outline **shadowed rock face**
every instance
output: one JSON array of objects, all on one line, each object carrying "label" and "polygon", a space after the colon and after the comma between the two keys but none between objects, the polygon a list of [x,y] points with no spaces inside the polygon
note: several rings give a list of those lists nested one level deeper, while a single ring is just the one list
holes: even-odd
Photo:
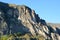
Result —
[{"label": "shadowed rock face", "polygon": [[38,35],[42,35],[46,38],[44,39],[51,39],[56,40],[54,39],[59,40],[60,40],[59,37],[60,39],[60,29],[57,27],[52,26],[48,24],[47,24],[45,20],[39,18],[41,17],[37,16],[39,15],[35,13],[35,11],[28,7],[24,5],[20,5],[10,4],[0,2],[0,34],[3,34],[1,35],[6,34],[11,34],[21,32],[23,34],[29,33],[30,34],[34,36]]}]

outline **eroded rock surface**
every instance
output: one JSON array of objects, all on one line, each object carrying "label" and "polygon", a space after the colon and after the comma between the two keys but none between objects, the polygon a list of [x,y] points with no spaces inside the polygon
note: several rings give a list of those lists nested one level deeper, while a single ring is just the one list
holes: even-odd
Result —
[{"label": "eroded rock surface", "polygon": [[20,5],[10,4],[0,2],[0,34],[4,35],[7,34],[11,34],[21,32],[23,34],[29,33],[30,34],[34,36],[38,35],[42,35],[46,38],[44,39],[56,40],[60,40],[60,31],[59,27],[58,27],[54,26],[56,27],[52,26],[50,25],[52,24],[47,24],[45,20],[39,18],[41,17],[37,16],[39,15],[35,13],[35,11],[28,7],[24,5]]}]

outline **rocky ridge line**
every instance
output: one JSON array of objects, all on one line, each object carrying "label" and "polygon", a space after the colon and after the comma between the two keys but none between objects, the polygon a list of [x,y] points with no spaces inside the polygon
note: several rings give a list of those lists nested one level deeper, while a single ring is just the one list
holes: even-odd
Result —
[{"label": "rocky ridge line", "polygon": [[58,27],[54,27],[52,26],[47,24],[45,20],[39,18],[41,17],[37,16],[39,15],[35,13],[35,11],[28,7],[24,5],[19,5],[11,4],[0,2],[0,34],[3,35],[8,34],[12,34],[20,32],[23,34],[29,33],[30,34],[34,36],[38,35],[42,35],[46,38],[44,39],[48,39],[52,40],[50,39],[55,40],[60,40],[60,29]]}]

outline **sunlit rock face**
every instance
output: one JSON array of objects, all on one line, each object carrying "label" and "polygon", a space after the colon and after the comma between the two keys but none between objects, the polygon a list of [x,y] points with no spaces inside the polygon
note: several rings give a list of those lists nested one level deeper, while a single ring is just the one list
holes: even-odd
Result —
[{"label": "sunlit rock face", "polygon": [[60,40],[60,27],[52,26],[54,25],[46,23],[46,21],[42,19],[39,18],[41,17],[37,16],[39,15],[35,13],[35,11],[28,7],[24,5],[20,5],[10,4],[0,2],[0,34],[4,35],[7,34],[12,34],[20,32],[22,33],[22,35],[27,33],[33,35],[34,36],[41,35],[45,37],[45,39],[54,40]]}]

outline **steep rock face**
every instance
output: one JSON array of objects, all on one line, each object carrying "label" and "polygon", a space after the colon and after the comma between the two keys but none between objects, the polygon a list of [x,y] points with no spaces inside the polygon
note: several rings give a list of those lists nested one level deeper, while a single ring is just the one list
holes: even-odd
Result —
[{"label": "steep rock face", "polygon": [[[25,26],[24,28],[24,25],[20,22],[22,21],[18,20],[19,13],[17,9],[13,7],[9,7],[9,5],[4,3],[0,2],[0,10],[1,8],[0,17],[0,23],[1,21],[0,26],[1,29],[0,29],[1,30],[3,34],[7,34],[19,32],[24,33],[29,32],[25,30],[28,30]],[[5,31],[6,33],[3,32]],[[6,31],[4,30],[6,29]],[[1,24],[2,24],[2,25],[1,26]],[[1,27],[2,27],[3,28],[1,28]],[[26,28],[27,29],[25,29],[25,28]],[[18,30],[17,31],[17,29],[18,29]],[[21,30],[22,30],[22,31],[21,32]]]},{"label": "steep rock face", "polygon": [[10,4],[0,2],[0,34],[3,34],[1,35],[6,34],[11,34],[21,32],[23,34],[29,33],[30,34],[34,36],[38,35],[42,35],[46,38],[44,39],[56,40],[60,40],[59,37],[60,39],[60,31],[59,27],[54,27],[49,24],[46,23],[45,20],[39,18],[38,14],[35,13],[35,11],[28,7],[24,5],[20,5]]},{"label": "steep rock face", "polygon": [[[5,22],[3,17],[4,17],[3,13],[4,14],[0,9],[0,32],[2,35],[4,31],[5,34],[5,32],[7,29],[6,30],[7,27],[7,23]],[[3,32],[2,33],[2,31],[3,31]]]}]

